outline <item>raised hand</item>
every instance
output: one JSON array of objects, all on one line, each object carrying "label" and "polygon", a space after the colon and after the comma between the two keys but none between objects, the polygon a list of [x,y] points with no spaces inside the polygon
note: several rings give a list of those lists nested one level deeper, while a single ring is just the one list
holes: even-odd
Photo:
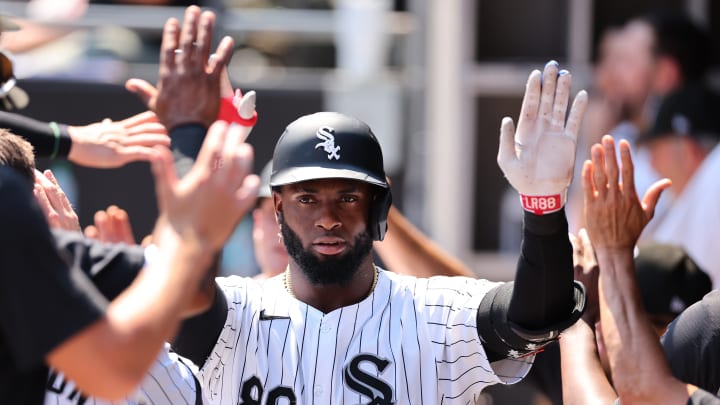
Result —
[{"label": "raised hand", "polygon": [[662,191],[671,185],[670,179],[663,179],[655,182],[647,191],[642,201],[639,200],[634,183],[634,171],[629,142],[620,140],[619,145],[622,172],[621,174],[615,152],[615,144],[612,136],[606,135],[601,140],[602,144],[594,144],[591,149],[591,160],[584,163],[582,174],[584,194],[584,213],[587,230],[595,248],[618,249],[633,249],[643,229],[653,216],[655,207]]},{"label": "raised hand", "polygon": [[501,125],[500,144],[497,161],[500,167],[510,183],[520,194],[523,208],[539,215],[558,211],[564,206],[568,187],[572,179],[578,131],[587,103],[587,93],[583,90],[576,95],[566,123],[565,119],[570,92],[571,74],[565,70],[558,71],[558,62],[552,61],[545,65],[544,71],[534,70],[529,76],[519,118],[517,131],[511,117],[505,117]]},{"label": "raised hand", "polygon": [[73,231],[81,231],[77,215],[70,203],[66,195],[58,183],[51,171],[47,169],[43,174],[35,169],[35,181],[33,193],[36,200],[40,206],[51,228]]},{"label": "raised hand", "polygon": [[214,57],[210,58],[213,27],[215,23],[215,14],[209,11],[202,12],[198,6],[191,6],[186,9],[181,30],[177,19],[172,18],[167,21],[164,28],[160,57],[159,80],[156,88],[147,82],[139,79],[131,79],[126,84],[127,89],[136,93],[159,118],[169,131],[182,124],[194,123],[209,127],[217,118],[220,106],[221,92],[221,75],[230,58],[233,46],[233,39],[227,36],[223,38],[214,53]]},{"label": "raised hand", "polygon": [[93,219],[95,225],[89,225],[84,229],[84,233],[87,238],[96,239],[102,242],[109,243],[118,243],[135,244],[135,241],[130,223],[129,217],[126,211],[114,205],[110,205],[106,210],[100,210],[96,212]]},{"label": "raised hand", "polygon": [[[161,223],[170,225],[174,233],[190,239],[211,250],[219,250],[233,231],[239,219],[252,208],[255,202],[259,185],[259,177],[251,174],[252,168],[253,151],[251,145],[241,142],[243,131],[239,125],[229,125],[222,121],[217,121],[210,128],[193,167],[183,179],[177,179],[172,156],[167,149],[159,149],[159,157],[153,161],[152,169],[156,182],[156,190],[161,218]],[[155,243],[161,243],[163,233],[156,230],[153,239]]]},{"label": "raised hand", "polygon": [[72,140],[72,144],[68,157],[70,161],[80,165],[98,168],[113,168],[122,166],[132,161],[145,160],[150,160],[154,154],[153,146],[158,145],[170,146],[170,139],[165,128],[159,121],[156,115],[150,111],[147,111],[117,122],[107,119],[100,122],[82,126],[68,126],[68,132]]}]

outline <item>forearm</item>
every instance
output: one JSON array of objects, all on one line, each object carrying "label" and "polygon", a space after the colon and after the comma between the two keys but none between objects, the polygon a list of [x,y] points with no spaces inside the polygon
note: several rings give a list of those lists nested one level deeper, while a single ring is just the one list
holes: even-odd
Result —
[{"label": "forearm", "polygon": [[0,111],[0,127],[8,129],[9,131],[26,139],[33,145],[34,151],[36,156],[45,157],[67,157],[70,151],[72,142],[66,125],[60,124],[49,123],[37,120],[17,114],[3,111]]},{"label": "forearm", "polygon": [[567,319],[575,306],[573,280],[572,248],[568,236],[568,226],[564,210],[555,213],[539,216],[526,212],[523,225],[523,238],[511,303],[508,312],[508,319],[518,325],[529,330],[540,330]]},{"label": "forearm", "polygon": [[[212,257],[196,244],[165,236],[161,247],[162,257],[150,264],[122,294],[108,306],[105,318],[70,339],[51,352],[47,359],[50,365],[61,370],[86,393],[108,398],[124,396],[141,381],[164,343],[176,333],[180,320],[179,309],[188,303],[188,286],[197,286],[203,275],[197,268],[207,268]],[[95,366],[90,370],[79,365],[93,360]]]},{"label": "forearm", "polygon": [[684,404],[691,393],[685,385],[672,377],[668,366],[664,358],[660,344],[644,312],[634,273],[633,253],[631,249],[614,250],[600,248],[596,250],[599,266],[601,270],[599,283],[600,313],[603,335],[612,371],[615,388],[623,404],[642,403],[671,403]]},{"label": "forearm", "polygon": [[593,329],[584,320],[580,320],[564,332],[559,340],[561,355],[561,364],[563,399],[563,403],[567,405],[605,405],[610,404],[617,396],[610,383],[603,369],[598,356],[597,346]]},{"label": "forearm", "polygon": [[473,273],[461,262],[443,250],[419,230],[392,205],[388,215],[388,230],[383,241],[374,243],[375,250],[389,270],[401,274],[412,275],[418,277],[429,277],[439,275],[476,277]]}]

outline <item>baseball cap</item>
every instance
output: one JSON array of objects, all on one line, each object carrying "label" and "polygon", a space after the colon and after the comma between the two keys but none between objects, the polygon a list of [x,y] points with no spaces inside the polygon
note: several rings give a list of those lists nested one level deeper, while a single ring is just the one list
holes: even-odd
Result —
[{"label": "baseball cap", "polygon": [[8,54],[4,52],[0,51],[0,100],[2,103],[2,108],[6,110],[19,109],[26,107],[29,102],[29,95],[17,85],[17,80],[14,74],[13,63]]},{"label": "baseball cap", "polygon": [[663,137],[670,136],[710,137],[720,139],[720,118],[717,113],[720,109],[720,95],[701,84],[696,84],[683,87],[665,97],[661,103],[656,119],[651,129],[638,138],[639,143],[645,142]]},{"label": "baseball cap", "polygon": [[701,300],[703,296],[712,290],[712,283],[709,277],[695,262],[681,246],[654,242],[648,242],[638,246],[638,252],[635,258],[636,272],[640,291],[646,311],[650,314],[661,315],[665,314],[675,316],[694,303]]}]

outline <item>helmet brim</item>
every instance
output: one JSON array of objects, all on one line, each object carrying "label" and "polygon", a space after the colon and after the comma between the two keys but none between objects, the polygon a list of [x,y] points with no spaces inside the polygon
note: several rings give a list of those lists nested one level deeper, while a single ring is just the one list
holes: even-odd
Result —
[{"label": "helmet brim", "polygon": [[366,173],[350,169],[342,169],[313,166],[307,167],[295,167],[273,174],[270,183],[271,187],[295,183],[312,180],[323,179],[330,179],[335,178],[356,180],[379,186],[385,188],[389,187],[385,179],[370,175]]}]

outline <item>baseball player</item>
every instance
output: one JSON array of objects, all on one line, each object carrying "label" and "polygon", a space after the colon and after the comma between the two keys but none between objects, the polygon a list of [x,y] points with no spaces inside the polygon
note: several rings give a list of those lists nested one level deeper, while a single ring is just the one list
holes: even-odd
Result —
[{"label": "baseball player", "polygon": [[194,333],[218,337],[209,347],[176,347],[180,353],[193,349],[204,391],[211,403],[238,404],[315,403],[416,403],[472,403],[485,386],[498,383],[511,384],[525,376],[537,352],[580,316],[584,306],[584,289],[572,280],[572,255],[563,206],[573,167],[577,129],[587,100],[585,92],[578,93],[565,125],[571,76],[551,61],[542,72],[535,70],[529,77],[517,132],[510,117],[503,120],[498,161],[510,183],[520,192],[525,213],[524,240],[515,283],[500,283],[462,277],[417,278],[386,272],[373,264],[371,252],[373,240],[382,240],[391,199],[380,146],[368,125],[342,114],[326,112],[301,117],[289,125],[275,147],[271,180],[276,215],[290,260],[285,273],[263,281],[233,276],[216,280],[220,288],[210,311],[202,316],[208,321]]}]

